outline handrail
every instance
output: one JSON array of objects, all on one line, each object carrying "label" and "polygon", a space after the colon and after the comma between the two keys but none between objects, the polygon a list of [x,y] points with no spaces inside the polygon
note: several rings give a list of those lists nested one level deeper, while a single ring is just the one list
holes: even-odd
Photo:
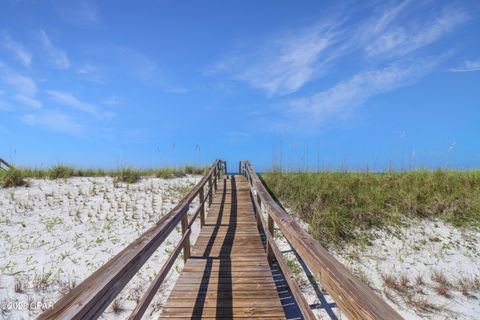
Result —
[{"label": "handrail", "polygon": [[[216,160],[207,173],[201,180],[170,212],[160,219],[157,223],[106,263],[70,292],[55,303],[53,307],[40,315],[38,319],[94,319],[98,318],[119,293],[181,221],[182,229],[182,239],[178,245],[184,249],[184,259],[187,259],[190,251],[190,243],[189,236],[191,232],[187,214],[191,203],[197,195],[200,195],[200,208],[201,221],[204,221],[205,207],[204,187],[208,183],[210,188],[208,193],[211,200],[213,188],[216,188],[220,172],[225,171],[226,165],[224,161]],[[173,258],[168,260],[165,267],[159,273],[147,292],[140,301],[141,305],[137,307],[131,317],[136,319],[140,319],[154,295],[150,293],[154,288],[158,287],[165,278],[166,274],[173,264],[173,260],[178,256],[181,250],[177,248]],[[199,216],[195,215],[192,220]]]},{"label": "handrail", "polygon": [[[292,219],[286,211],[275,202],[253,169],[249,161],[240,162],[240,172],[248,178],[253,197],[255,192],[259,206],[264,208],[268,217],[268,228],[265,228],[267,239],[272,239],[275,222],[282,233],[311,271],[335,301],[339,307],[349,318],[356,319],[403,319],[400,315],[366,285],[361,282],[325,249],[317,242],[297,223]],[[274,240],[267,244],[267,255],[271,260],[275,253],[273,248]],[[300,302],[299,306],[304,316],[309,313]]]},{"label": "handrail", "polygon": [[[11,170],[15,168],[10,164],[4,160],[0,158],[0,170],[3,170],[4,171],[8,169]],[[1,166],[4,165],[8,168],[7,169]]]}]

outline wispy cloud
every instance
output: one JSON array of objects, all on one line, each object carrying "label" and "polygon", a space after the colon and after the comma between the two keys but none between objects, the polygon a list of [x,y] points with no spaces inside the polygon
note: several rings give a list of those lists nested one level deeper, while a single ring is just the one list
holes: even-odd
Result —
[{"label": "wispy cloud", "polygon": [[87,45],[84,49],[87,55],[95,61],[95,65],[87,64],[82,68],[76,71],[86,77],[91,77],[100,82],[107,83],[120,76],[123,77],[127,76],[130,79],[150,86],[161,85],[165,82],[163,74],[156,61],[147,55],[139,51],[132,48],[107,43],[96,45]]},{"label": "wispy cloud", "polygon": [[460,65],[454,68],[449,69],[450,72],[465,72],[480,71],[480,59],[478,60],[467,60],[465,61]]},{"label": "wispy cloud", "polygon": [[65,133],[77,136],[81,135],[85,132],[85,128],[80,124],[76,122],[68,115],[59,111],[48,110],[38,113],[32,113],[21,116],[21,120],[26,124],[32,126],[41,126],[53,131]]},{"label": "wispy cloud", "polygon": [[68,57],[65,51],[53,45],[51,41],[44,30],[41,30],[39,34],[39,39],[47,56],[50,61],[56,68],[61,69],[68,69],[70,66],[70,62]]},{"label": "wispy cloud", "polygon": [[25,105],[35,109],[38,109],[42,107],[42,103],[38,100],[30,97],[19,94],[18,94],[14,96],[13,99]]},{"label": "wispy cloud", "polygon": [[111,97],[103,100],[102,103],[107,106],[115,106],[120,104],[120,103],[119,99],[115,96],[113,96]]},{"label": "wispy cloud", "polygon": [[34,96],[38,91],[35,81],[30,77],[17,72],[13,70],[1,61],[0,62],[0,78],[16,92],[28,96]]},{"label": "wispy cloud", "polygon": [[[381,56],[389,58],[404,56],[414,51],[429,45],[440,39],[440,38],[468,20],[468,14],[461,8],[453,6],[449,6],[442,9],[440,13],[430,19],[425,19],[422,21],[412,21],[410,24],[404,25],[400,22],[394,23],[390,22],[389,28],[383,32],[379,33],[377,37],[369,44],[365,48],[366,54],[371,57],[377,57]],[[387,15],[391,12],[387,11],[384,15]]]},{"label": "wispy cloud", "polygon": [[342,48],[333,46],[338,44],[338,39],[341,33],[338,29],[340,23],[330,21],[330,23],[317,23],[302,30],[277,35],[256,49],[244,54],[235,54],[210,67],[207,73],[227,73],[237,80],[244,81],[253,87],[265,91],[269,96],[290,94],[296,91],[318,74],[322,65],[336,58],[341,54]]},{"label": "wispy cloud", "polygon": [[[457,29],[469,19],[467,11],[457,4],[442,5],[429,2],[408,0],[394,3],[378,3],[371,7],[370,15],[363,12],[359,15],[356,9],[335,11],[319,22],[269,38],[264,43],[231,53],[208,69],[207,74],[215,76],[223,74],[234,80],[243,82],[266,93],[277,106],[288,106],[282,109],[275,108],[276,116],[265,126],[275,130],[284,130],[299,129],[291,123],[310,124],[312,128],[328,120],[349,118],[358,107],[374,97],[417,82],[433,71],[451,55],[453,51],[434,45]],[[462,66],[451,71],[475,70],[480,67],[480,62],[469,61]],[[324,89],[311,92],[315,86],[310,87],[308,94],[302,92],[305,85],[314,81]],[[299,98],[289,99],[288,95],[296,93]],[[338,74],[332,74],[336,70],[340,70]]]},{"label": "wispy cloud", "polygon": [[24,48],[21,44],[13,40],[10,36],[10,35],[5,32],[4,31],[1,38],[3,43],[3,47],[9,51],[14,57],[14,58],[20,62],[23,66],[28,67],[30,66],[32,61],[32,57],[31,53]]},{"label": "wispy cloud", "polygon": [[[418,53],[422,49],[434,43],[469,19],[466,11],[459,6],[451,5],[440,7],[407,0],[399,3],[376,6],[371,15],[361,19],[353,20],[351,16],[358,17],[347,10],[341,13],[333,13],[328,17],[301,29],[294,30],[273,36],[262,44],[247,48],[244,52],[234,52],[209,68],[207,74],[227,74],[230,78],[244,82],[255,88],[262,90],[269,96],[281,96],[297,92],[306,84],[314,80],[328,76],[338,64],[344,63],[353,56],[357,59],[362,59],[374,69]],[[422,10],[422,16],[418,15],[418,10]]]},{"label": "wispy cloud", "polygon": [[11,111],[12,108],[11,107],[9,103],[1,99],[0,100],[0,111]]},{"label": "wispy cloud", "polygon": [[83,78],[89,81],[100,84],[104,84],[106,83],[105,76],[98,66],[91,63],[86,63],[80,67],[76,69],[77,74],[78,74]]},{"label": "wispy cloud", "polygon": [[46,90],[47,94],[49,94],[51,98],[60,104],[70,107],[75,109],[92,115],[98,118],[104,118],[107,114],[101,112],[101,111],[98,107],[94,105],[80,100],[72,94],[67,92],[51,90]]},{"label": "wispy cloud", "polygon": [[432,58],[421,62],[407,62],[397,63],[382,69],[364,72],[353,75],[350,79],[343,81],[328,89],[303,98],[294,99],[289,102],[291,110],[298,114],[304,115],[306,114],[315,122],[320,122],[329,119],[333,116],[348,117],[355,108],[362,104],[370,98],[374,96],[388,92],[401,87],[413,84],[427,74],[439,63],[440,59]]},{"label": "wispy cloud", "polygon": [[81,26],[94,26],[99,24],[101,20],[100,17],[100,13],[97,2],[96,0],[88,0],[66,1],[60,0],[55,2],[55,6],[56,10],[61,18],[65,21],[69,23]]}]

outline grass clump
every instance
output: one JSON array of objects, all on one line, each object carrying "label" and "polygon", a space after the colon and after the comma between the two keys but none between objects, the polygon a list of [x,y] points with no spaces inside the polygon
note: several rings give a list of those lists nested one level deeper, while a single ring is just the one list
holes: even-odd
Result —
[{"label": "grass clump", "polygon": [[139,181],[142,177],[141,173],[139,171],[129,168],[123,168],[125,169],[121,169],[116,173],[115,180],[116,182],[135,183]]},{"label": "grass clump", "polygon": [[355,239],[359,233],[355,231],[398,224],[405,218],[439,218],[458,227],[480,227],[480,171],[460,172],[438,170],[434,172],[422,171],[377,173],[361,172],[282,173],[276,172],[262,174],[262,179],[274,195],[302,219],[310,225],[310,231],[317,240],[326,246]]},{"label": "grass clump", "polygon": [[49,179],[66,179],[75,176],[75,171],[72,167],[66,166],[58,165],[53,167],[49,170],[47,174]]},{"label": "grass clump", "polygon": [[21,171],[15,169],[11,169],[9,170],[0,170],[0,186],[4,188],[13,187],[25,185],[27,184]]},{"label": "grass clump", "polygon": [[161,168],[163,169],[159,169],[155,170],[154,175],[155,177],[160,178],[167,179],[171,179],[179,177],[182,177],[186,175],[184,172],[184,171],[171,168]]}]

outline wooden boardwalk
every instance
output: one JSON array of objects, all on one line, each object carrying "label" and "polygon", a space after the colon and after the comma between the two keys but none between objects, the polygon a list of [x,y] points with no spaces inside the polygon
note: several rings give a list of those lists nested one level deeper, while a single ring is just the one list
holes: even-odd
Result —
[{"label": "wooden boardwalk", "polygon": [[203,227],[182,272],[173,289],[159,318],[214,318],[285,319],[285,315],[283,310],[257,226],[248,183],[244,176],[229,176],[219,180],[218,188],[215,194]]},{"label": "wooden boardwalk", "polygon": [[[289,243],[307,273],[315,278],[335,301],[335,306],[350,319],[380,320],[387,319],[395,320],[403,318],[365,284],[360,281],[302,228],[272,197],[248,161],[240,161],[239,166],[239,175],[227,175],[227,163],[217,158],[206,174],[180,202],[156,223],[76,287],[40,315],[38,319],[45,320],[98,319],[152,255],[176,228],[181,227],[182,237],[145,292],[130,315],[128,320],[141,320],[170,270],[182,251],[186,260],[184,268],[160,314],[160,318],[285,319],[287,314],[289,318],[315,320],[316,316],[304,296],[274,238],[275,232],[280,232]],[[198,217],[202,227],[193,249],[190,241],[191,227]],[[197,197],[199,205],[189,215],[192,203]],[[322,294],[319,289],[318,297],[322,302]],[[208,204],[209,210],[207,218],[205,210]]]}]

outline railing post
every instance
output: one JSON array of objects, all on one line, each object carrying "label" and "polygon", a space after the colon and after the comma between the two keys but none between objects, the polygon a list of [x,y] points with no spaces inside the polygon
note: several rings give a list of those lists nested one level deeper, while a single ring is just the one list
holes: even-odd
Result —
[{"label": "railing post", "polygon": [[[257,192],[257,201],[258,205],[257,216],[257,228],[260,230],[262,226],[260,218],[261,219],[263,219],[263,215],[261,207],[262,202],[261,201],[260,195]],[[253,194],[252,195],[253,197]]]},{"label": "railing post", "polygon": [[[274,236],[274,222],[269,213],[268,216],[268,231],[273,241],[275,241]],[[274,257],[274,253],[272,248],[267,238],[267,257],[269,264],[272,264]]]},{"label": "railing post", "polygon": [[224,174],[226,177],[227,173],[227,162],[225,161],[223,161],[224,167]]},{"label": "railing post", "polygon": [[213,199],[212,195],[213,189],[212,191],[212,186],[211,175],[208,180],[209,190],[209,197],[208,204],[209,202],[209,207],[211,207],[212,201],[212,197]]},{"label": "railing post", "polygon": [[200,208],[200,222],[202,228],[205,224],[205,204],[204,187],[203,185],[199,192]]},{"label": "railing post", "polygon": [[214,174],[214,189],[216,192],[217,188],[217,180],[219,171],[218,170],[218,165],[215,169]]},{"label": "railing post", "polygon": [[239,175],[242,175],[242,161],[239,161],[239,171],[238,169]]},{"label": "railing post", "polygon": [[[183,214],[181,220],[182,237],[188,230],[188,213],[187,215],[188,210],[188,206],[187,205],[187,209]],[[184,258],[184,262],[188,261],[187,260],[190,256],[190,239],[189,234],[185,240],[183,247]]]}]

